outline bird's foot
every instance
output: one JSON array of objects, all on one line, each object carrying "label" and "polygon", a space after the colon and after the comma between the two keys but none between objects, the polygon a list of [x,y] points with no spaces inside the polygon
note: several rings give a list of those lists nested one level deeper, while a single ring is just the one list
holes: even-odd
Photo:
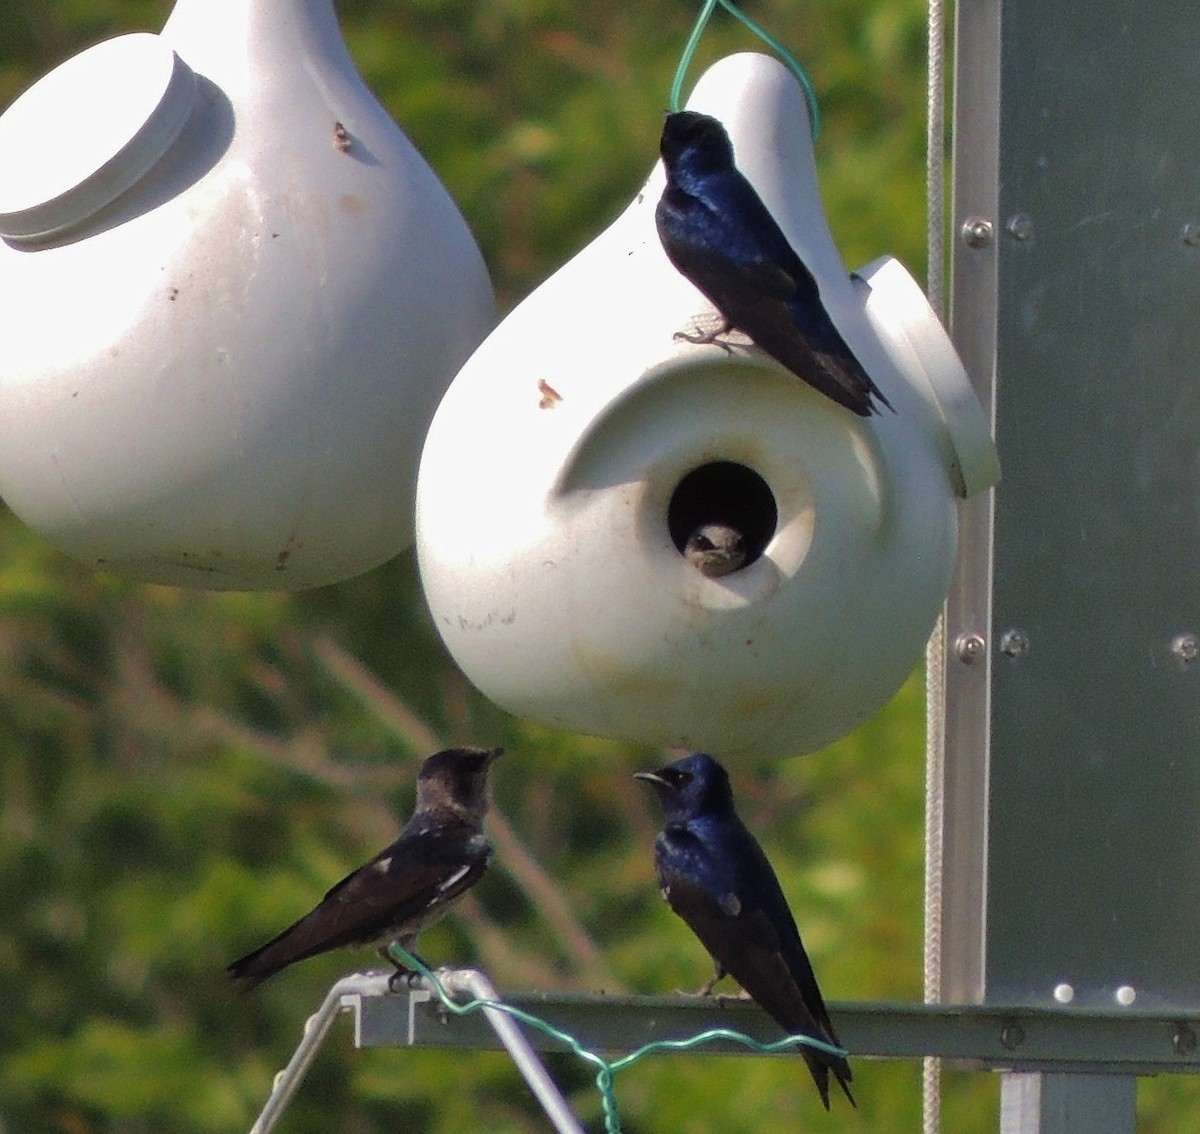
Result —
[{"label": "bird's foot", "polygon": [[[378,949],[379,955],[397,970],[389,976],[388,983],[389,990],[393,992],[412,989],[418,985],[422,978],[422,974],[395,956],[387,944]],[[421,965],[432,971],[432,967],[412,949],[405,947],[409,956]]]},{"label": "bird's foot", "polygon": [[698,332],[694,334],[683,331],[675,332],[673,336],[674,340],[687,342],[697,345],[716,345],[727,353],[731,354],[734,346],[718,336],[728,332],[729,327],[724,327],[716,331],[704,333]]},{"label": "bird's foot", "polygon": [[414,970],[404,969],[398,969],[388,977],[387,983],[389,992],[396,993],[411,991],[420,985],[423,979],[422,974]]},{"label": "bird's foot", "polygon": [[727,353],[732,353],[733,345],[721,338],[733,329],[732,324],[727,321],[722,321],[715,329],[704,331],[697,329],[691,332],[687,331],[677,331],[672,337],[677,341],[685,341],[697,345],[717,345]]},{"label": "bird's foot", "polygon": [[715,966],[713,976],[698,990],[694,993],[682,990],[677,990],[677,995],[702,998],[706,998],[711,996],[713,987],[729,973],[719,964]]},{"label": "bird's foot", "polygon": [[[694,991],[686,990],[676,990],[677,995],[693,998],[712,998],[714,995],[712,990],[717,983],[726,975],[722,973],[713,977],[709,980],[699,989]],[[727,998],[717,995],[716,999],[721,1000]]]},{"label": "bird's foot", "polygon": [[728,994],[711,992],[711,983],[695,991],[676,989],[677,996],[693,999],[705,999],[714,1002],[718,1008],[723,1008],[729,1004],[737,1004],[753,1001],[747,993]]},{"label": "bird's foot", "polygon": [[722,1008],[727,1004],[734,1004],[752,1001],[752,997],[743,992],[735,994],[715,993],[712,990],[717,980],[712,980],[696,991],[676,989],[676,995],[689,998],[714,1000],[718,1008]]}]

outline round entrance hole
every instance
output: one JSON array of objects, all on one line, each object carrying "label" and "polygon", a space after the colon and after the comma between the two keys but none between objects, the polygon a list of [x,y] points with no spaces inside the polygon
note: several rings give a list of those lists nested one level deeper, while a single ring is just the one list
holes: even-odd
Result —
[{"label": "round entrance hole", "polygon": [[[759,558],[775,533],[778,517],[776,502],[769,486],[759,474],[745,465],[730,461],[714,461],[698,467],[685,475],[676,487],[669,503],[667,519],[670,536],[678,551],[696,563],[705,574],[718,575],[749,566]],[[708,569],[704,565],[706,552],[693,559],[696,546],[707,547],[713,542],[736,547],[734,566]]]}]

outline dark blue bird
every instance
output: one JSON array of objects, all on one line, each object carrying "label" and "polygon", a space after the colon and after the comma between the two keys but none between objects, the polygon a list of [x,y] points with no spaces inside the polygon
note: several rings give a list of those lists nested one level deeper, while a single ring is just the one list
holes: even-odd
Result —
[{"label": "dark blue bird", "polygon": [[411,952],[418,935],[445,914],[486,871],[493,849],[483,830],[487,801],[487,773],[490,765],[504,749],[457,748],[435,753],[423,762],[417,782],[417,796],[413,816],[395,841],[330,889],[315,908],[270,941],[229,966],[229,976],[250,988],[297,961],[344,946],[375,946],[400,974],[407,971],[387,950],[393,941]]},{"label": "dark blue bird", "polygon": [[[706,994],[727,973],[790,1035],[805,1035],[835,1046],[840,1046],[794,920],[776,876],[762,848],[736,814],[728,774],[718,762],[706,754],[693,754],[653,772],[635,773],[654,787],[664,809],[665,825],[655,843],[657,878],[668,904],[690,927],[715,961],[715,975],[702,991]],[[825,1107],[829,1109],[829,1075],[831,1071],[851,1103],[855,1104],[848,1085],[852,1077],[847,1059],[804,1046],[800,1047]]]},{"label": "dark blue bird", "polygon": [[714,304],[725,322],[711,334],[675,336],[695,343],[721,343],[719,337],[734,328],[748,335],[757,346],[823,394],[862,417],[878,411],[873,399],[893,408],[862,367],[834,325],[823,305],[816,280],[800,259],[750,183],[735,166],[733,148],[725,128],[717,118],[691,111],[668,113],[659,146],[668,181],[656,210],[656,224],[662,245],[672,264]]}]

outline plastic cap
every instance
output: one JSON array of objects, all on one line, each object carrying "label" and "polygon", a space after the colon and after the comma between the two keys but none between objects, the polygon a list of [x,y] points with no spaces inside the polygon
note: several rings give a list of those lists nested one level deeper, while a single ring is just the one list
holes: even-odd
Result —
[{"label": "plastic cap", "polygon": [[193,107],[195,74],[158,35],[137,32],[105,41],[66,61],[20,96],[0,118],[0,152],[6,156],[0,171],[0,235],[18,240],[41,237],[69,228],[89,218],[136,183],[163,156],[182,129]]}]

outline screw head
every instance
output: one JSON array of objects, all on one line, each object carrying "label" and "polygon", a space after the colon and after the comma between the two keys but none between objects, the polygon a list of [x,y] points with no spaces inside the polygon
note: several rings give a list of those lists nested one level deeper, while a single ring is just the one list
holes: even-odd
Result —
[{"label": "screw head", "polygon": [[1032,217],[1027,214],[1019,213],[1009,218],[1006,224],[1006,230],[1013,239],[1022,242],[1030,240],[1034,233],[1034,223]]},{"label": "screw head", "polygon": [[1173,1049],[1180,1056],[1190,1056],[1194,1054],[1197,1048],[1197,1034],[1187,1023],[1179,1022],[1176,1027],[1172,1042]]},{"label": "screw head", "polygon": [[983,658],[986,648],[986,644],[983,637],[979,633],[967,632],[959,635],[955,642],[956,654],[961,662],[968,665],[973,665]]},{"label": "screw head", "polygon": [[1194,221],[1188,221],[1182,226],[1181,235],[1182,242],[1189,247],[1200,247],[1200,222]]},{"label": "screw head", "polygon": [[1171,646],[1172,654],[1176,661],[1185,667],[1200,657],[1200,640],[1195,633],[1188,632],[1178,634],[1172,641]]},{"label": "screw head", "polygon": [[999,641],[999,648],[1002,654],[1010,658],[1017,658],[1027,653],[1031,645],[1028,633],[1022,629],[1016,627],[1005,630],[1001,635]]},{"label": "screw head", "polygon": [[1002,1026],[999,1038],[1002,1046],[1009,1050],[1013,1050],[1020,1046],[1025,1040],[1025,1033],[1022,1027],[1016,1023],[1009,1023]]},{"label": "screw head", "polygon": [[961,231],[962,238],[968,247],[978,249],[986,247],[991,242],[993,233],[993,224],[985,218],[973,216],[967,218],[963,223]]}]

